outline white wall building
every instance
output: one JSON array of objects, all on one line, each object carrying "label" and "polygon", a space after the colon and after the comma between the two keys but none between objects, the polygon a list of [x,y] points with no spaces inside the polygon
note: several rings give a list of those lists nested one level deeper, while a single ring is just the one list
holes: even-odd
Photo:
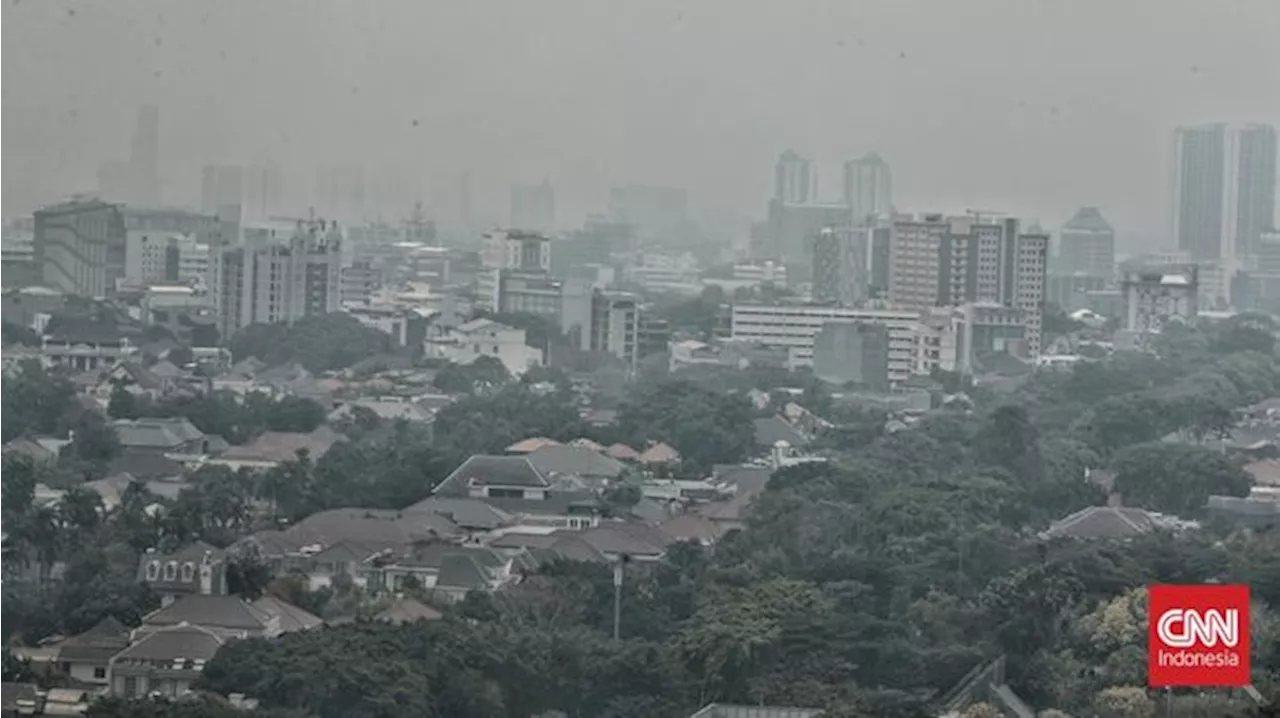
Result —
[{"label": "white wall building", "polygon": [[163,282],[167,279],[166,260],[170,244],[181,238],[181,235],[168,232],[141,230],[128,230],[126,234],[125,250],[125,279],[132,284],[146,284],[156,282]]},{"label": "white wall building", "polygon": [[510,327],[486,318],[479,318],[458,326],[443,337],[430,339],[426,349],[428,354],[464,365],[468,365],[485,356],[499,360],[511,375],[519,376],[529,369],[543,364],[543,351],[526,345],[526,332],[522,329]]},{"label": "white wall building", "polygon": [[337,312],[340,308],[340,280],[342,235],[335,222],[299,221],[295,223],[276,223],[245,226],[242,243],[217,247],[211,257],[211,283],[221,336],[228,337],[244,326],[256,323],[293,322],[305,316]]},{"label": "white wall building", "polygon": [[930,312],[925,318],[917,311],[796,305],[756,305],[738,304],[733,307],[732,324],[732,340],[789,349],[792,368],[812,366],[815,339],[825,323],[833,321],[850,321],[885,325],[889,331],[889,381],[897,384],[915,374],[927,374],[935,368],[954,370],[957,364],[957,325],[947,314],[946,321],[935,319]]}]

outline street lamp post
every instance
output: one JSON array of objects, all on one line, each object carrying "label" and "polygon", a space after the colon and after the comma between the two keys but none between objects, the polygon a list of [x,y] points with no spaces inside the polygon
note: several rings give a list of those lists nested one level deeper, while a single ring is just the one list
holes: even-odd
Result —
[{"label": "street lamp post", "polygon": [[613,571],[614,598],[613,637],[616,642],[620,639],[621,594],[624,573],[623,568],[630,558],[627,554],[622,554],[614,564]]}]

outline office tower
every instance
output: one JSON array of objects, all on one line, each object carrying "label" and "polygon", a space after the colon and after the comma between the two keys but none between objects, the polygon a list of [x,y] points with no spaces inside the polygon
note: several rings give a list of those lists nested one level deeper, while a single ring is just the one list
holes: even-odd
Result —
[{"label": "office tower", "polygon": [[1096,207],[1081,207],[1061,230],[1055,274],[1080,274],[1110,279],[1115,273],[1115,239],[1114,230]]},{"label": "office tower", "polygon": [[422,202],[416,201],[409,219],[405,222],[405,241],[431,245],[436,245],[437,231],[435,222],[427,219]]},{"label": "office tower", "polygon": [[201,189],[201,210],[206,214],[217,214],[219,206],[240,205],[244,219],[256,221],[268,219],[279,210],[283,188],[281,174],[277,168],[263,165],[212,165],[203,167]]},{"label": "office tower", "polygon": [[889,217],[892,213],[892,180],[889,166],[878,154],[870,153],[858,159],[846,162],[844,166],[844,201],[849,206],[854,225],[868,224],[871,217]]},{"label": "office tower", "polygon": [[867,278],[867,296],[874,299],[887,297],[890,283],[891,250],[892,227],[890,222],[879,222],[869,229],[869,244]]},{"label": "office tower", "polygon": [[1274,126],[1256,124],[1243,127],[1235,133],[1236,166],[1235,179],[1235,248],[1237,256],[1251,256],[1255,251],[1261,235],[1275,226],[1275,204],[1277,177],[1277,136]]},{"label": "office tower", "polygon": [[813,298],[817,302],[839,306],[850,307],[866,297],[866,246],[867,230],[847,227],[827,227],[820,230],[814,238],[813,255]]},{"label": "office tower", "polygon": [[146,105],[140,109],[138,118],[131,144],[130,163],[133,167],[137,196],[132,200],[144,204],[156,204],[159,200],[159,119],[158,108],[152,105]]},{"label": "office tower", "polygon": [[553,230],[555,226],[555,192],[549,181],[545,180],[539,185],[512,185],[510,194],[509,223],[512,228],[545,232]]},{"label": "office tower", "polygon": [[953,217],[931,214],[918,217],[895,217],[890,243],[889,298],[895,307],[922,311],[934,306],[959,306],[972,303],[1005,305],[1023,311],[1028,351],[1033,356],[1038,355],[1046,278],[1048,236],[1044,234],[1020,233],[1017,219],[991,219],[978,216]]},{"label": "office tower", "polygon": [[213,248],[210,265],[214,302],[222,338],[229,337],[243,327],[257,323],[290,323],[303,317],[339,311],[341,294],[342,237],[336,223],[319,220],[293,223],[248,224],[243,229],[244,241]]},{"label": "office tower", "polygon": [[762,237],[763,241],[752,247],[755,256],[779,258],[789,265],[793,281],[807,281],[812,259],[813,240],[825,228],[850,228],[850,219],[847,206],[840,204],[791,204],[774,199],[769,204],[769,214]]},{"label": "office tower", "polygon": [[79,199],[43,208],[34,212],[33,263],[38,267],[45,285],[66,293],[87,297],[104,297],[115,290],[117,280],[125,276],[126,252],[125,221],[119,206],[97,200]]},{"label": "office tower", "polygon": [[496,230],[483,234],[481,253],[482,268],[477,275],[477,308],[492,311],[520,311],[559,317],[559,306],[551,300],[559,296],[560,283],[550,276],[550,240],[543,235],[533,232]]},{"label": "office tower", "polygon": [[366,182],[365,171],[362,166],[351,164],[322,165],[317,171],[315,193],[316,210],[321,216],[336,217],[348,223],[363,221],[366,217]]},{"label": "office tower", "polygon": [[1175,135],[1175,161],[1173,233],[1180,249],[1189,252],[1193,261],[1215,260],[1222,256],[1225,190],[1226,132],[1223,123],[1179,128]]},{"label": "office tower", "polygon": [[789,149],[780,155],[775,166],[775,184],[774,199],[785,203],[796,204],[808,203],[816,194],[810,162],[793,151]]}]

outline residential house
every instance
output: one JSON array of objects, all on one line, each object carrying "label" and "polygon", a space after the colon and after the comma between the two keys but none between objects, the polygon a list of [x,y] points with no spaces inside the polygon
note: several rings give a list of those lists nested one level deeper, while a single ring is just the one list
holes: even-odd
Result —
[{"label": "residential house", "polygon": [[1050,527],[1039,535],[1046,539],[1063,538],[1080,540],[1129,538],[1161,530],[1179,530],[1197,527],[1195,523],[1138,508],[1118,506],[1096,506],[1083,509],[1051,523]]},{"label": "residential house", "polygon": [[501,456],[475,455],[466,460],[437,486],[432,495],[442,497],[479,499],[509,514],[520,517],[521,525],[542,527],[548,530],[556,528],[584,529],[599,524],[603,507],[595,492],[576,480],[550,477],[537,467],[529,456]]},{"label": "residential house", "polygon": [[581,531],[558,530],[551,533],[526,533],[518,532],[506,533],[490,542],[488,547],[513,556],[527,554],[541,563],[556,560],[566,560],[582,562],[607,563],[610,559],[584,539]]},{"label": "residential house", "polygon": [[442,338],[428,340],[428,350],[432,356],[440,357],[461,365],[468,365],[485,356],[499,361],[512,376],[521,376],[530,368],[544,364],[543,350],[527,345],[525,330],[507,326],[487,318],[479,318],[458,326]]},{"label": "residential house", "polygon": [[516,517],[480,499],[466,498],[456,498],[434,495],[406,508],[405,512],[425,511],[443,516],[467,533],[469,541],[480,540],[503,529],[514,525],[517,521]]},{"label": "residential house", "polygon": [[31,460],[34,465],[51,465],[57,462],[59,452],[31,438],[20,437],[6,442],[0,450],[5,458],[12,456],[24,456]]},{"label": "residential house", "polygon": [[125,451],[110,461],[105,470],[106,475],[110,477],[126,474],[138,480],[149,482],[154,481],[181,484],[187,468],[183,463],[162,454],[147,452]]},{"label": "residential house", "polygon": [[387,622],[398,625],[420,621],[431,621],[440,620],[444,617],[441,612],[412,598],[398,597],[384,609],[380,611],[373,617],[375,621]]},{"label": "residential house", "polygon": [[676,541],[661,529],[643,522],[607,521],[581,533],[581,539],[599,552],[609,561],[616,561],[624,557],[633,560],[646,562],[659,560],[665,553],[667,546]]},{"label": "residential house", "polygon": [[1232,524],[1262,529],[1280,525],[1280,487],[1272,486],[1255,486],[1248,497],[1211,495],[1208,499],[1206,508],[1210,516]]},{"label": "residential house", "polygon": [[703,546],[710,546],[719,541],[726,533],[725,527],[706,516],[694,513],[686,513],[674,517],[664,522],[659,526],[662,532],[678,541],[693,542]]},{"label": "residential house", "polygon": [[385,553],[372,563],[378,572],[373,589],[397,592],[416,584],[441,600],[448,602],[460,601],[469,591],[492,591],[518,577],[513,572],[514,556],[490,548],[437,543],[410,547],[402,553],[392,554]]},{"label": "residential house", "polygon": [[210,443],[204,434],[187,419],[180,417],[174,418],[157,418],[121,419],[111,422],[111,426],[116,432],[123,450],[135,453],[146,453],[164,455],[195,456],[209,453]]},{"label": "residential house", "polygon": [[76,371],[96,371],[113,365],[122,360],[138,354],[138,347],[130,337],[112,322],[86,318],[81,320],[67,320],[60,322],[54,331],[43,337],[42,352],[49,361]]},{"label": "residential house", "polygon": [[544,437],[530,437],[512,444],[504,449],[504,453],[509,454],[529,454],[546,446],[553,446],[560,445],[560,442]]},{"label": "residential house", "polygon": [[143,617],[142,624],[134,632],[135,639],[173,627],[187,625],[196,626],[212,632],[224,640],[255,637],[275,637],[282,633],[280,617],[254,605],[237,596],[227,595],[191,594],[176,599],[171,603]]},{"label": "residential house", "polygon": [[161,599],[162,606],[167,606],[179,598],[192,595],[225,595],[228,591],[226,575],[226,559],[225,552],[202,542],[197,541],[171,553],[161,553],[151,549],[140,558],[137,576],[138,582],[147,584]]},{"label": "residential house", "polygon": [[226,640],[216,632],[199,626],[180,624],[159,629],[146,635],[111,659],[108,674],[111,695],[124,698],[132,698],[154,695],[177,697],[187,693],[206,665],[223,645]]},{"label": "residential house", "polygon": [[588,480],[602,481],[606,483],[618,480],[626,468],[621,461],[586,448],[559,444],[552,444],[543,446],[527,454],[529,461],[544,475],[550,478],[562,476],[570,476]]},{"label": "residential house", "polygon": [[108,616],[83,633],[72,636],[58,643],[56,661],[62,672],[74,681],[86,684],[108,685],[108,669],[112,658],[131,644],[129,629],[113,617]]},{"label": "residential house", "polygon": [[[110,511],[120,506],[129,487],[138,482],[148,493],[160,498],[171,501],[176,500],[182,491],[191,485],[185,481],[141,480],[126,472],[121,472],[103,479],[83,483],[81,486],[98,494],[105,510]],[[148,507],[158,505],[152,502]]]},{"label": "residential house", "polygon": [[269,469],[289,460],[297,458],[298,454],[305,451],[312,461],[317,461],[326,454],[333,445],[347,438],[327,426],[323,425],[309,433],[266,431],[246,445],[229,447],[221,456],[210,460],[209,463],[226,466],[234,470],[241,468]]},{"label": "residential house", "polygon": [[414,424],[428,425],[434,422],[436,410],[425,403],[397,398],[364,398],[342,402],[338,407],[328,414],[327,421],[331,424],[350,417],[356,409],[367,410],[383,421],[404,421]]},{"label": "residential house", "polygon": [[593,451],[602,454],[606,453],[606,447],[586,437],[581,437],[568,442],[568,445]]},{"label": "residential house", "polygon": [[646,465],[669,465],[678,464],[681,460],[680,454],[674,448],[663,442],[657,442],[639,454],[638,461]]},{"label": "residential house", "polygon": [[274,596],[267,594],[252,602],[252,606],[259,611],[275,618],[278,622],[282,633],[288,633],[315,629],[323,625],[322,619],[301,608]]},{"label": "residential house", "polygon": [[639,460],[640,456],[640,452],[625,444],[621,443],[615,443],[606,448],[607,455],[620,461],[631,462],[635,462]]}]

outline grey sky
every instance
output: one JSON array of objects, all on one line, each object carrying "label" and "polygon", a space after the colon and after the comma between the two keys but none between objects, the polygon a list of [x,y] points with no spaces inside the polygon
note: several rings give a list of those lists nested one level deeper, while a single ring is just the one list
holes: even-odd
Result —
[{"label": "grey sky", "polygon": [[311,170],[319,161],[359,161],[421,177],[430,205],[452,207],[441,188],[464,169],[474,170],[476,210],[502,216],[508,182],[552,179],[566,218],[604,207],[609,185],[636,182],[689,187],[695,204],[714,213],[762,215],[776,154],[787,146],[820,162],[822,194],[834,196],[842,159],[876,150],[893,165],[896,202],[902,209],[1006,208],[1056,225],[1081,204],[1099,204],[1121,229],[1150,232],[1165,223],[1172,128],[1180,123],[1280,121],[1280,3],[1275,0],[767,0],[462,0],[209,0],[6,0],[3,11],[4,190],[18,198],[23,184],[42,192],[91,188],[98,163],[125,155],[136,106],[151,101],[161,106],[163,176],[170,201],[193,201],[203,162],[271,158],[291,170],[292,189],[310,191]]}]

